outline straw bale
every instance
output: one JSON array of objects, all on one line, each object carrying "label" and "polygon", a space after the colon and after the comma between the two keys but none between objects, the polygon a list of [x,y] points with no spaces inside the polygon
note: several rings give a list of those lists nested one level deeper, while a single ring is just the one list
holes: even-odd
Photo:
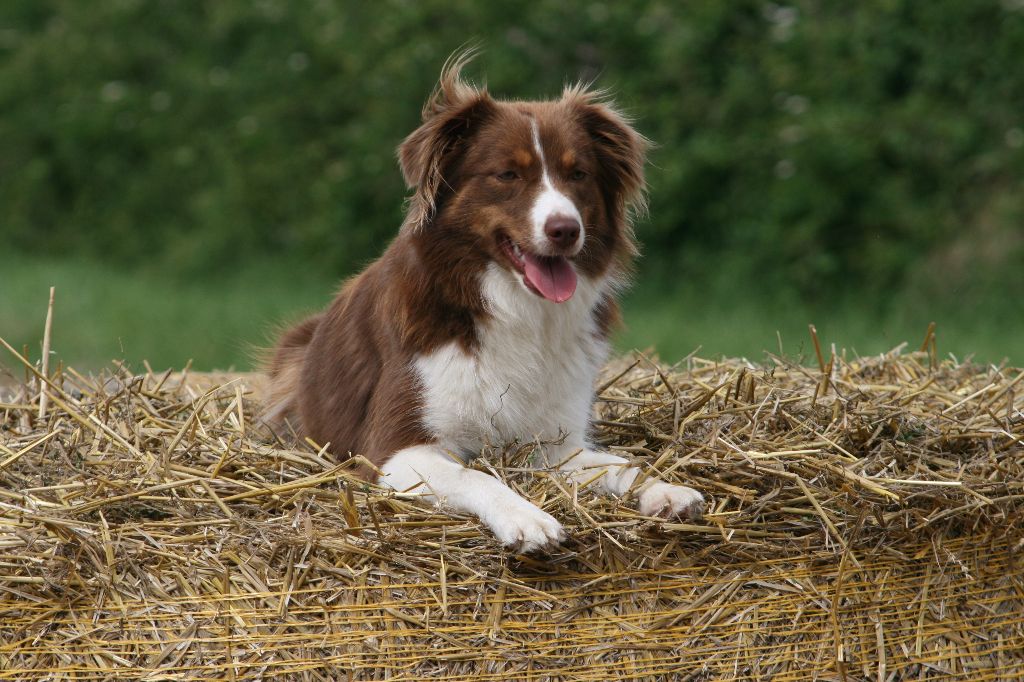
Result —
[{"label": "straw bale", "polygon": [[[1024,496],[1024,416],[1020,408],[1021,369],[978,365],[897,349],[880,357],[834,358],[811,369],[775,356],[762,364],[691,357],[671,367],[636,353],[607,367],[597,402],[596,441],[664,478],[694,486],[709,496],[709,514],[699,523],[668,522],[638,515],[631,501],[592,496],[551,471],[528,471],[534,444],[519,442],[477,463],[565,522],[571,541],[550,555],[509,555],[474,518],[450,515],[414,498],[366,485],[328,448],[269,433],[253,424],[263,383],[258,375],[134,374],[119,366],[103,376],[83,376],[61,367],[43,383],[37,368],[14,358],[0,399],[0,679],[96,680],[122,676],[149,679],[443,680],[1010,679],[1024,679],[1024,547],[1020,511]],[[40,384],[50,394],[46,416],[38,419]]]}]

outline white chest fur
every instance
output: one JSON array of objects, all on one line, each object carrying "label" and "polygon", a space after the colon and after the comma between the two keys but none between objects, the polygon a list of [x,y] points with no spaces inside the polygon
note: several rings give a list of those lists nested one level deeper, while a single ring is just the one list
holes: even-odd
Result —
[{"label": "white chest fur", "polygon": [[474,354],[466,354],[454,342],[414,361],[424,390],[424,420],[443,448],[464,455],[478,454],[483,445],[499,445],[515,440],[554,440],[566,435],[567,441],[582,444],[590,417],[595,378],[607,352],[607,343],[598,337],[593,311],[602,294],[602,287],[581,276],[574,297],[560,304],[541,299],[525,289],[518,277],[492,263],[481,279],[482,293],[492,316],[478,328],[479,347]]}]

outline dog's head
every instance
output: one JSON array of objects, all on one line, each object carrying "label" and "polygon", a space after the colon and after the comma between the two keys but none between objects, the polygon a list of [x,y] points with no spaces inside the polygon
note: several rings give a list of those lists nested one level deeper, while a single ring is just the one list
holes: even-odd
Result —
[{"label": "dog's head", "polygon": [[436,90],[423,109],[423,124],[403,142],[398,153],[406,181],[413,190],[404,229],[419,233],[425,238],[450,240],[477,263],[494,262],[517,275],[525,288],[549,301],[562,302],[572,297],[580,274],[594,279],[623,271],[635,250],[629,215],[631,207],[642,206],[644,187],[643,165],[647,141],[599,94],[577,85],[566,89],[559,100],[538,102],[500,101],[460,78],[460,72],[472,55],[464,53],[449,60]]}]

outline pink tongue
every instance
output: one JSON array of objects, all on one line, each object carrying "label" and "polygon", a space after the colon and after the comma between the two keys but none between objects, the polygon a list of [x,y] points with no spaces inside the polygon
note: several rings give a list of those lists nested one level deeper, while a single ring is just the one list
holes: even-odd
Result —
[{"label": "pink tongue", "polygon": [[576,273],[568,261],[563,257],[547,257],[524,253],[525,267],[524,276],[540,295],[551,301],[561,303],[571,298],[575,291],[577,283]]}]

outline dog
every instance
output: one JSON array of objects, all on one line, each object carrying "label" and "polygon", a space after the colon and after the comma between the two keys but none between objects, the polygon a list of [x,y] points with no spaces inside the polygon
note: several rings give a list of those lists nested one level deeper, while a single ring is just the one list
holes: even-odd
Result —
[{"label": "dog", "polygon": [[[464,464],[487,447],[517,442],[539,442],[548,464],[578,483],[618,497],[630,491],[640,471],[623,458],[594,448],[587,440],[597,376],[609,349],[609,334],[619,319],[615,296],[624,286],[637,251],[631,225],[632,210],[643,207],[646,141],[603,96],[583,85],[568,86],[557,101],[500,101],[460,76],[472,55],[464,52],[448,59],[436,89],[423,108],[422,124],[399,145],[399,165],[411,192],[401,230],[381,257],[344,285],[329,308],[284,332],[270,361],[270,398],[266,416],[272,422],[289,418],[298,432],[341,453],[359,453],[376,466],[362,473],[398,491],[421,493],[426,499],[478,517],[504,545],[521,552],[550,549],[567,539],[560,522],[495,478]],[[698,491],[647,477],[635,490],[641,514],[695,518],[702,516],[704,500]]]}]

